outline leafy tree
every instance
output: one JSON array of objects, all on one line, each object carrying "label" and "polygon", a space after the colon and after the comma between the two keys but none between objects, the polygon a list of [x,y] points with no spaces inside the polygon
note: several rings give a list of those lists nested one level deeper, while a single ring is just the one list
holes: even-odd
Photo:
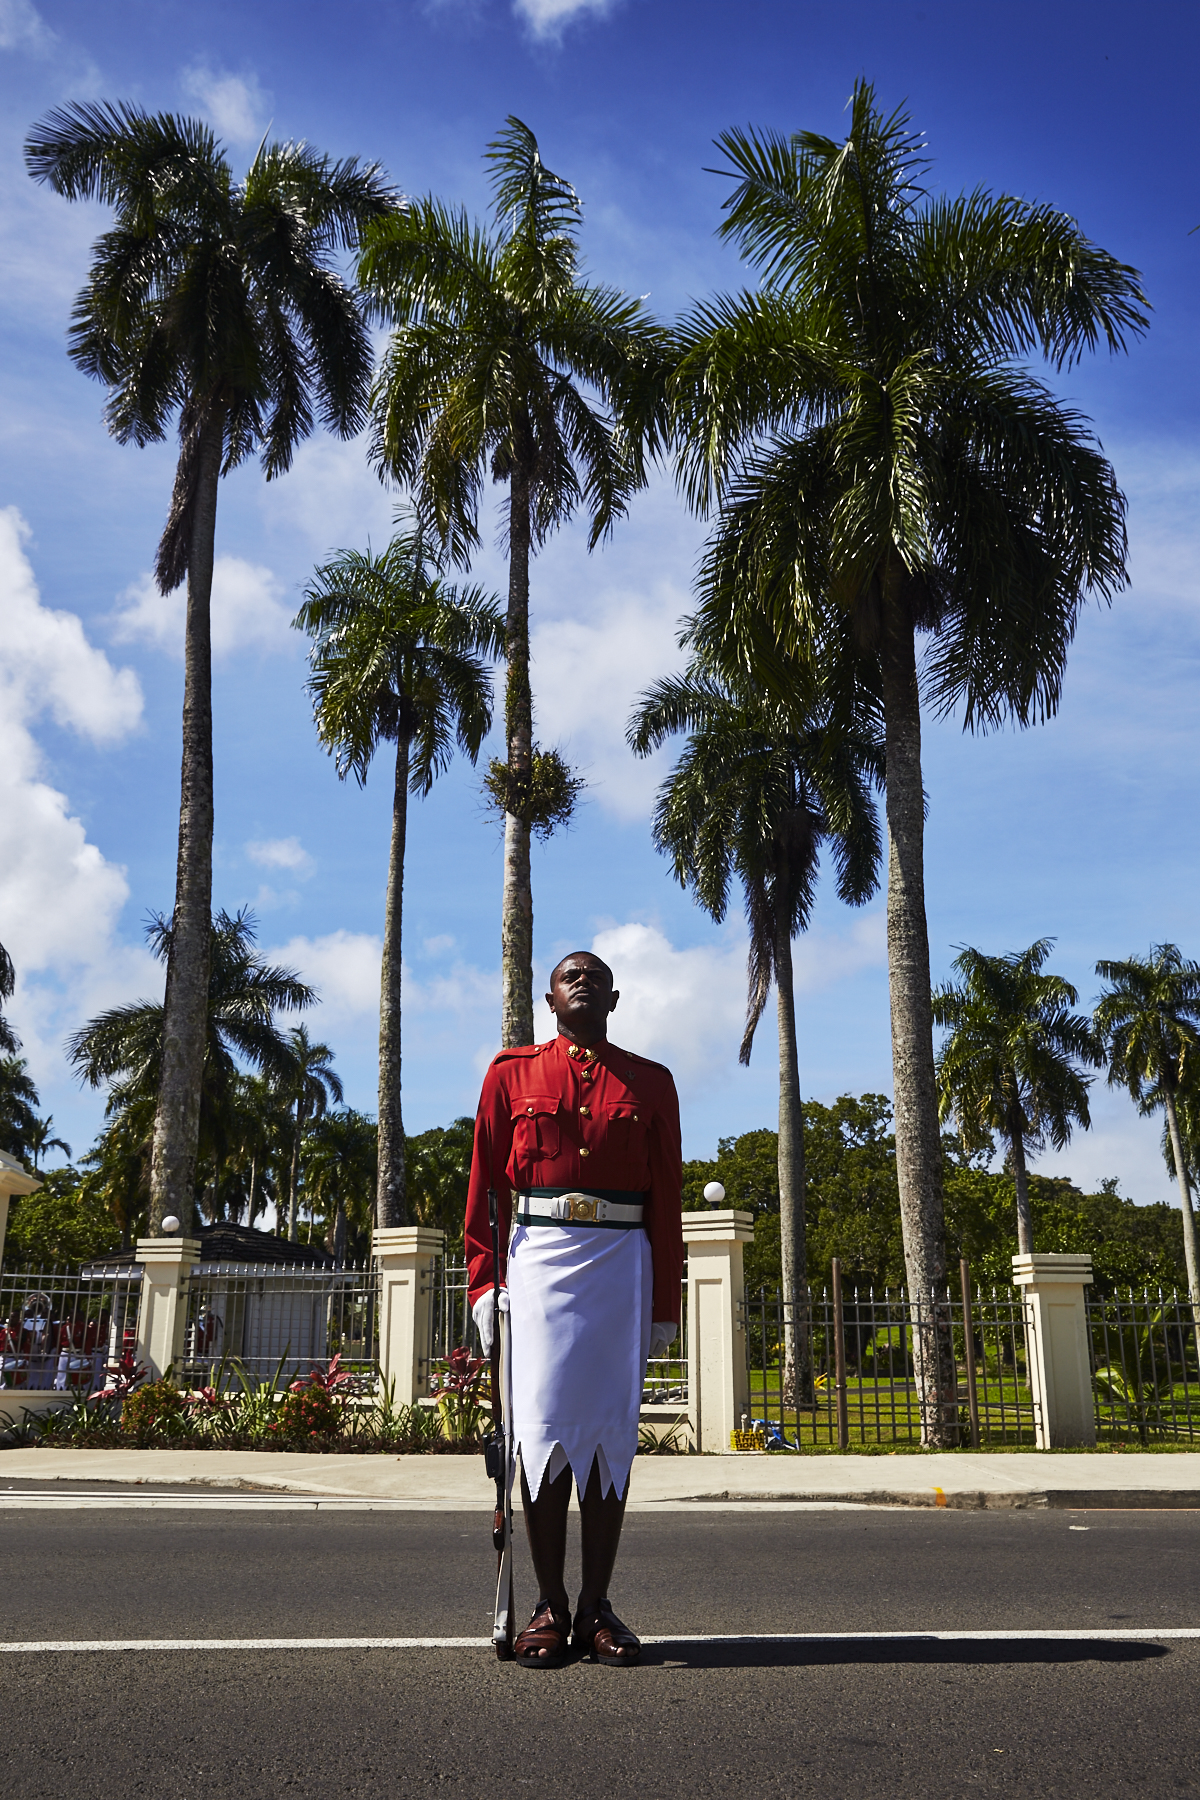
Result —
[{"label": "leafy tree", "polygon": [[155,1095],[152,1091],[144,1097],[115,1107],[109,1102],[107,1123],[89,1152],[82,1159],[81,1199],[106,1211],[119,1234],[121,1251],[129,1252],[136,1236],[143,1235],[149,1212],[150,1172]]},{"label": "leafy tree", "polygon": [[311,1041],[304,1023],[289,1030],[286,1042],[286,1067],[280,1078],[280,1087],[293,1109],[292,1146],[287,1205],[287,1238],[296,1242],[299,1194],[302,1171],[302,1151],[309,1120],[319,1120],[325,1115],[330,1098],[341,1105],[344,1095],[340,1078],[332,1069],[333,1051],[329,1045]]},{"label": "leafy tree", "polygon": [[989,956],[967,946],[952,963],[963,984],[938,987],[933,994],[933,1023],[949,1032],[936,1064],[942,1120],[953,1115],[964,1151],[991,1151],[995,1132],[1005,1141],[1015,1186],[1019,1252],[1028,1255],[1034,1247],[1028,1189],[1027,1152],[1042,1150],[1048,1140],[1059,1151],[1069,1142],[1074,1122],[1089,1128],[1088,1077],[1080,1072],[1079,1063],[1095,1064],[1099,1056],[1089,1020],[1069,1010],[1078,1004],[1077,990],[1063,978],[1041,972],[1054,940],[1040,939],[1020,954]]},{"label": "leafy tree", "polygon": [[[221,909],[210,922],[205,1055],[201,1083],[198,1134],[201,1159],[223,1163],[236,1123],[238,1060],[280,1081],[289,1078],[293,1068],[289,1046],[274,1020],[277,1011],[298,1011],[314,1003],[315,992],[289,969],[266,964],[254,948],[255,920],[247,908],[232,915]],[[139,1127],[147,1128],[160,1091],[165,1024],[163,1003],[140,1000],[101,1013],[67,1041],[68,1058],[82,1081],[93,1088],[109,1084],[108,1114],[113,1119],[131,1109]],[[158,961],[169,964],[174,934],[172,925],[161,915],[151,915],[146,934]],[[193,1193],[189,1190],[187,1208],[179,1215],[186,1229],[193,1211]]]},{"label": "leafy tree", "polygon": [[306,1135],[304,1149],[304,1191],[311,1216],[324,1215],[325,1244],[339,1268],[345,1265],[350,1239],[356,1254],[369,1254],[377,1178],[376,1122],[351,1108],[327,1112],[313,1123]]},{"label": "leafy tree", "polygon": [[29,1075],[26,1059],[14,1054],[0,1057],[0,1149],[22,1161],[29,1155],[41,1123],[36,1110],[39,1104],[38,1089]]},{"label": "leafy tree", "polygon": [[80,1263],[120,1248],[121,1231],[102,1195],[90,1186],[70,1164],[45,1174],[40,1190],[16,1199],[10,1212],[4,1252],[8,1264],[33,1267]]},{"label": "leafy tree", "polygon": [[1095,1008],[1094,1023],[1108,1061],[1108,1085],[1125,1087],[1144,1116],[1163,1109],[1179,1188],[1188,1286],[1200,1353],[1200,1273],[1187,1161],[1180,1130],[1178,1100],[1200,1081],[1200,963],[1185,958],[1174,944],[1153,945],[1149,957],[1097,962],[1096,974],[1108,984]]},{"label": "leafy tree", "polygon": [[436,1227],[446,1232],[449,1248],[461,1250],[474,1137],[474,1119],[461,1116],[448,1126],[431,1128],[407,1139],[407,1152],[413,1208],[419,1223]]},{"label": "leafy tree", "polygon": [[502,1042],[505,1047],[533,1042],[531,831],[548,832],[569,818],[579,785],[556,752],[539,750],[534,740],[529,665],[530,557],[581,506],[590,520],[592,547],[610,531],[645,478],[642,443],[654,444],[665,339],[640,302],[584,279],[579,260],[580,203],[572,186],[544,165],[534,133],[511,116],[488,149],[494,216],[490,231],[431,197],[419,200],[368,230],[358,276],[375,314],[394,327],[375,387],[375,451],[381,471],[411,488],[436,524],[454,562],[466,567],[480,541],[479,510],[484,480],[507,481],[506,760],[492,765],[487,788],[505,815]]},{"label": "leafy tree", "polygon": [[336,760],[339,777],[353,773],[361,786],[380,743],[395,743],[391,834],[381,976],[377,1220],[381,1227],[408,1223],[401,1091],[403,886],[409,792],[425,796],[450,760],[455,742],[473,764],[491,725],[491,683],[485,659],[501,652],[504,626],[492,600],[479,590],[450,587],[418,521],[412,517],[381,555],[346,550],[318,570],[295,624],[312,634],[310,691],[319,737]]},{"label": "leafy tree", "polygon": [[156,559],[156,581],[164,594],[187,582],[182,782],[176,889],[152,1166],[151,1231],[172,1211],[186,1224],[191,1215],[207,1041],[213,814],[210,607],[219,478],[258,452],[268,480],[285,472],[317,415],[343,438],[365,423],[371,368],[370,338],[355,295],[335,268],[336,253],[356,246],[368,224],[394,211],[397,199],[376,166],[323,158],[304,144],[263,143],[241,183],[206,124],[124,104],[72,104],[49,113],[29,134],[25,149],[30,174],[70,200],[95,200],[115,208],[115,225],[98,240],[88,280],[74,307],[68,353],[85,374],[106,383],[108,428],[121,444],[161,441],[176,414],[181,447],[171,507]]},{"label": "leafy tree", "polygon": [[[920,755],[921,699],[943,713],[962,703],[966,727],[984,729],[1010,718],[1024,726],[1055,711],[1081,601],[1090,593],[1106,599],[1126,583],[1124,503],[1109,465],[1081,419],[1017,362],[1036,350],[1061,369],[1101,342],[1117,351],[1147,326],[1137,274],[1088,241],[1074,221],[1050,208],[984,192],[939,199],[923,190],[924,148],[903,112],[883,118],[868,84],[857,84],[847,140],[727,131],[718,141],[732,183],[720,232],[762,273],[761,290],[699,304],[682,325],[683,355],[672,387],[682,484],[695,507],[718,512],[700,576],[699,636],[741,658],[754,681],[787,688],[798,662],[817,686],[848,630],[872,661],[884,711],[889,842],[888,937],[898,1164],[909,1288],[925,1294],[941,1289],[946,1272],[923,856],[925,802]],[[920,1367],[930,1439],[952,1441],[956,1411],[947,1331]],[[916,634],[929,638],[918,665]]]},{"label": "leafy tree", "polygon": [[28,1135],[29,1150],[35,1172],[40,1170],[42,1157],[50,1150],[56,1149],[61,1150],[69,1161],[72,1153],[70,1144],[59,1137],[53,1135],[53,1116],[49,1115],[44,1119],[38,1119]]},{"label": "leafy tree", "polygon": [[823,845],[833,853],[839,898],[850,904],[863,904],[876,889],[881,838],[870,785],[883,774],[878,744],[867,730],[831,730],[827,721],[799,720],[736,673],[724,677],[696,663],[684,676],[661,680],[648,691],[631,721],[628,738],[636,754],[647,755],[674,732],[689,732],[683,755],[659,792],[653,826],[655,846],[672,859],[676,877],[718,923],[725,917],[732,877],[742,884],[750,938],[748,1007],[740,1058],[748,1066],[754,1037],[773,980],[776,989],[779,1060],[778,1170],[785,1340],[784,1393],[787,1404],[812,1382],[802,1310],[807,1289],[804,1119],[801,1101],[791,941],[809,926]]}]

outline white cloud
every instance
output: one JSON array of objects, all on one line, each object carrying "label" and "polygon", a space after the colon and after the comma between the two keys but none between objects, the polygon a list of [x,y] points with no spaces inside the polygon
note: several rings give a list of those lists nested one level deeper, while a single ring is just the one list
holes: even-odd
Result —
[{"label": "white cloud", "polygon": [[321,1031],[334,1022],[358,1027],[372,1016],[378,1018],[382,941],[374,935],[340,930],[319,937],[295,936],[287,942],[264,953],[270,961],[296,969],[302,978],[317,987],[321,1001]]},{"label": "white cloud", "polygon": [[311,874],[315,867],[314,859],[303,847],[299,839],[293,836],[285,839],[249,841],[245,846],[246,854],[250,861],[261,867],[290,870],[303,879]]},{"label": "white cloud", "polygon": [[444,954],[454,947],[456,940],[452,935],[443,934],[426,938],[423,942],[423,948],[426,955],[430,957],[436,957]]},{"label": "white cloud", "polygon": [[[298,638],[290,629],[294,610],[281,601],[282,587],[270,568],[223,554],[215,559],[211,603],[212,654],[219,658],[247,648],[271,652],[295,651]],[[184,586],[165,596],[160,593],[151,574],[145,574],[120,596],[125,603],[112,618],[113,635],[119,641],[146,641],[182,660],[187,593]]]},{"label": "white cloud", "polygon": [[740,931],[726,930],[715,942],[677,950],[659,928],[629,922],[599,931],[590,948],[612,967],[621,997],[611,1026],[612,1039],[637,1053],[667,1063],[682,1088],[710,1084],[723,1069],[733,1067],[741,1037],[746,997],[746,945]]},{"label": "white cloud", "polygon": [[29,0],[0,0],[0,49],[25,49],[37,54],[48,54],[57,42],[57,36],[46,24]]},{"label": "white cloud", "polygon": [[622,589],[602,591],[588,607],[586,616],[535,621],[531,641],[537,734],[543,745],[557,745],[586,778],[590,797],[622,821],[648,816],[656,789],[674,755],[669,747],[651,759],[635,759],[624,741],[625,726],[634,703],[650,681],[679,667],[684,659],[675,642],[680,616],[688,610],[688,595],[675,582],[662,578],[640,592]]},{"label": "white cloud", "polygon": [[202,63],[191,66],[182,73],[181,84],[184,92],[198,103],[217,134],[236,145],[257,144],[264,134],[271,96],[263,91],[255,75],[239,76],[216,70]]},{"label": "white cloud", "polygon": [[117,945],[114,934],[129,892],[124,870],[105,858],[71,810],[67,796],[44,779],[44,758],[31,728],[43,715],[99,745],[111,744],[137,727],[143,706],[140,688],[132,671],[114,669],[103,653],[88,643],[78,617],[43,607],[23,544],[29,533],[16,508],[0,508],[0,936],[17,966],[18,988],[8,1008],[46,1107],[69,1087],[61,1056],[62,1036],[96,1010],[161,984],[161,972],[143,950]]},{"label": "white cloud", "polygon": [[612,10],[612,0],[514,0],[514,13],[528,24],[536,38],[557,38],[566,24],[585,13],[603,17]]}]

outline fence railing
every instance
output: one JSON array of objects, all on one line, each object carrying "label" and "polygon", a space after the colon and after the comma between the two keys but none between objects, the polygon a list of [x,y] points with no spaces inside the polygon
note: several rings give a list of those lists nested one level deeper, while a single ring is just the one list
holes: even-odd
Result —
[{"label": "fence railing", "polygon": [[1098,1437],[1137,1437],[1143,1444],[1166,1439],[1200,1440],[1200,1381],[1197,1332],[1189,1300],[1173,1291],[1125,1288],[1105,1296],[1090,1295],[1087,1302]]},{"label": "fence railing", "polygon": [[268,1381],[278,1369],[283,1384],[340,1354],[344,1370],[371,1375],[379,1358],[378,1277],[373,1267],[333,1269],[216,1263],[195,1265],[188,1276],[183,1356],[176,1376],[186,1385],[202,1385],[213,1365],[235,1357],[254,1382]]},{"label": "fence railing", "polygon": [[[791,1447],[848,1447],[853,1444],[920,1445],[932,1421],[923,1417],[921,1387],[933,1392],[936,1420],[964,1444],[1016,1445],[1034,1441],[1036,1422],[1027,1366],[1024,1310],[1019,1290],[1009,1289],[947,1291],[924,1300],[899,1289],[842,1290],[838,1279],[833,1286],[808,1290],[793,1318],[778,1292],[762,1288],[746,1296],[745,1312],[752,1420]],[[917,1384],[921,1357],[939,1357],[943,1365],[940,1381]]]},{"label": "fence railing", "polygon": [[[468,1297],[467,1270],[464,1258],[435,1258],[422,1273],[422,1279],[433,1288],[433,1303],[429,1309],[430,1333],[428,1354],[433,1364],[448,1357],[453,1348],[465,1347],[476,1357],[482,1352]],[[685,1409],[688,1400],[687,1287],[686,1276],[682,1283],[683,1309],[680,1333],[668,1355],[648,1362],[642,1404],[676,1405]]]},{"label": "fence railing", "polygon": [[142,1270],[133,1262],[121,1269],[13,1268],[6,1265],[0,1271],[0,1389],[33,1391],[91,1392],[103,1385],[105,1374],[135,1345]]}]

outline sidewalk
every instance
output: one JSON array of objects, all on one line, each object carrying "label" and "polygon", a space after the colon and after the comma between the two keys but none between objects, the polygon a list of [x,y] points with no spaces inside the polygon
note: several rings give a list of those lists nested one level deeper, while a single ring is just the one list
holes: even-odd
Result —
[{"label": "sidewalk", "polygon": [[[849,1504],[994,1508],[1083,1507],[1200,1509],[1200,1455],[1184,1454],[1024,1453],[879,1457],[742,1455],[636,1458],[629,1504],[641,1511],[686,1505],[716,1507],[744,1504]],[[494,1494],[479,1457],[323,1455],[244,1451],[22,1450],[0,1451],[0,1501],[9,1482],[36,1483],[39,1488],[78,1482],[290,1493],[486,1512]]]}]

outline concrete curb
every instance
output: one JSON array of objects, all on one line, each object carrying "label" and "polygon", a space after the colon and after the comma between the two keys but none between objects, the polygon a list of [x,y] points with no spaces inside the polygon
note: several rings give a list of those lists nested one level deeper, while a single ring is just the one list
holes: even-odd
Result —
[{"label": "concrete curb", "polygon": [[[857,1490],[837,1490],[836,1499],[843,1504],[948,1510],[1200,1510],[1200,1489],[1062,1489],[1039,1491],[946,1491],[936,1487],[910,1491],[877,1489]],[[723,1502],[730,1505],[779,1504],[828,1504],[833,1497],[828,1491],[741,1492],[731,1489],[687,1496],[663,1504]]]}]

